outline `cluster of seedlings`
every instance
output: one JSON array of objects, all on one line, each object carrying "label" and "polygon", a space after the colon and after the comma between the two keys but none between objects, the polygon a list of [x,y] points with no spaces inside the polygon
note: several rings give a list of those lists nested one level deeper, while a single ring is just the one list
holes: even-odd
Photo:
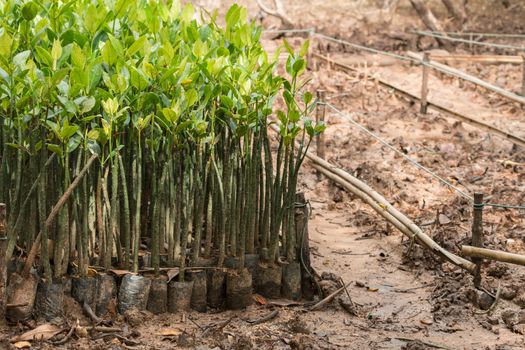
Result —
[{"label": "cluster of seedlings", "polygon": [[[188,305],[192,293],[207,296],[197,309],[222,306],[241,307],[251,302],[252,283],[268,297],[280,295],[281,281],[286,281],[284,291],[287,297],[301,297],[301,249],[304,233],[295,220],[297,177],[311,139],[325,129],[308,119],[316,105],[310,93],[304,91],[305,81],[300,80],[306,66],[307,43],[296,53],[286,43],[283,48],[289,52],[284,75],[277,74],[276,58],[269,59],[258,41],[262,30],[246,20],[246,10],[234,4],[227,12],[223,26],[218,25],[216,13],[197,16],[191,4],[182,7],[178,1],[97,0],[1,2],[0,20],[0,201],[8,205],[8,246],[6,259],[10,262],[9,303],[23,305],[7,311],[13,319],[28,317],[35,303],[48,313],[59,313],[62,293],[68,288],[79,301],[90,303],[102,314],[110,296],[118,287],[110,271],[116,269],[130,271],[119,282],[119,310],[146,306],[149,294],[165,293],[157,308],[168,307],[171,312]],[[169,282],[162,272],[177,267],[179,273]],[[279,125],[280,131],[270,135],[267,128],[272,123]],[[278,98],[280,109],[273,106]]]}]

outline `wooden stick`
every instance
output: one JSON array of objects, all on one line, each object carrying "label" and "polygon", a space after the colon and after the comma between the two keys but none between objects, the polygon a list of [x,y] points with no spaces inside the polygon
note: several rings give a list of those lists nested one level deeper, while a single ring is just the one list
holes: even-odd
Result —
[{"label": "wooden stick", "polygon": [[428,85],[428,79],[429,69],[428,64],[429,60],[429,56],[428,52],[425,52],[423,56],[422,63],[422,75],[421,96],[420,113],[425,114],[427,113],[427,109],[428,103],[427,105]]},{"label": "wooden stick", "polygon": [[[483,223],[482,219],[483,209],[483,193],[475,193],[474,196],[473,212],[472,233],[472,245],[476,247],[482,247],[483,241]],[[481,267],[482,259],[476,257],[471,260],[476,264],[474,275],[474,287],[479,288],[481,281]]]},{"label": "wooden stick", "polygon": [[85,302],[83,304],[83,310],[86,315],[89,316],[93,323],[98,324],[102,322],[102,319],[97,316],[93,311],[89,304]]},{"label": "wooden stick", "polygon": [[500,251],[464,245],[462,248],[462,255],[469,257],[474,257],[486,259],[508,263],[525,266],[525,255],[516,254]]},{"label": "wooden stick", "polygon": [[498,303],[500,299],[501,295],[502,288],[501,287],[501,281],[500,279],[498,286],[498,287],[494,301],[488,309],[484,311],[474,311],[474,314],[480,315],[485,314],[489,314],[494,310]]},{"label": "wooden stick", "polygon": [[446,346],[430,342],[418,339],[414,339],[402,337],[395,337],[395,339],[396,339],[407,342],[414,342],[418,341],[425,345],[435,348],[442,349],[450,350],[454,350],[455,349]]},{"label": "wooden stick", "polygon": [[12,308],[23,307],[28,305],[30,304],[26,302],[24,303],[8,304],[6,304],[6,308]]},{"label": "wooden stick", "polygon": [[[502,88],[489,83],[483,80],[466,73],[462,71],[446,65],[431,60],[428,65],[440,71],[449,75],[455,76],[462,79],[485,88],[518,103],[525,104],[525,98]],[[422,59],[422,55],[414,52],[408,51],[406,56],[420,60]]]},{"label": "wooden stick", "polygon": [[58,345],[65,344],[71,337],[75,329],[75,326],[72,326],[66,335],[61,339],[57,341],[52,343],[54,345]]},{"label": "wooden stick", "polygon": [[338,289],[320,301],[312,306],[309,310],[312,311],[316,310],[329,303],[339,294],[345,290],[346,286],[344,284],[344,286]]},{"label": "wooden stick", "polygon": [[251,325],[255,325],[263,323],[268,321],[274,318],[279,314],[279,310],[277,309],[268,314],[261,317],[257,319],[250,320],[246,320],[246,322],[250,323]]},{"label": "wooden stick", "polygon": [[[452,117],[468,124],[492,133],[508,140],[519,146],[525,147],[525,139],[500,129],[484,122],[477,120],[453,110],[438,102],[434,101],[428,101],[427,104],[436,110],[447,113]],[[378,82],[385,87],[393,89],[414,101],[419,101],[421,97],[412,93],[397,85],[396,83],[388,81],[383,78],[377,78]],[[356,72],[358,71],[352,67],[335,61],[325,56],[313,52],[313,56],[324,60],[332,65],[344,70]]]}]

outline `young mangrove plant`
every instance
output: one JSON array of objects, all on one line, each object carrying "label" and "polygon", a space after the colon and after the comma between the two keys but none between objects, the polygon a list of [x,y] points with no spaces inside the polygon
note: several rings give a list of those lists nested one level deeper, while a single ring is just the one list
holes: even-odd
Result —
[{"label": "young mangrove plant", "polygon": [[[177,1],[86,0],[66,1],[0,1],[0,202],[7,203],[9,242],[7,260],[14,256],[25,259],[25,274],[36,265],[49,282],[66,274],[69,266],[75,266],[80,277],[86,277],[91,264],[106,270],[117,268],[133,271],[150,268],[158,275],[162,266],[179,266],[179,281],[184,281],[187,267],[198,267],[202,259],[215,260],[221,267],[231,258],[239,269],[246,265],[245,256],[258,254],[266,262],[297,261],[302,232],[296,232],[294,219],[295,201],[299,172],[312,138],[325,128],[308,119],[316,105],[302,78],[306,65],[307,41],[297,53],[285,43],[289,55],[283,76],[277,75],[277,56],[269,59],[260,42],[261,29],[248,21],[246,9],[234,4],[226,14],[224,27],[218,26],[216,14],[197,17],[191,2],[183,6]],[[276,122],[281,130],[276,135],[267,128]]]}]

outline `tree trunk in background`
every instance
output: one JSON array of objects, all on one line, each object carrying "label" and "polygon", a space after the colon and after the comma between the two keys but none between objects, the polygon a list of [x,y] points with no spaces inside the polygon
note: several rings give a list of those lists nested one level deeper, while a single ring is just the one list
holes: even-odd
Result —
[{"label": "tree trunk in background", "polygon": [[450,14],[458,21],[462,24],[465,23],[465,22],[467,18],[465,8],[460,2],[449,0],[442,0],[443,3],[447,9]]},{"label": "tree trunk in background", "polygon": [[[441,27],[434,15],[422,0],[410,0],[412,5],[427,28],[434,32],[439,32],[441,36],[447,36]],[[452,49],[452,45],[448,41],[437,38],[436,39],[441,46],[450,51]]]}]

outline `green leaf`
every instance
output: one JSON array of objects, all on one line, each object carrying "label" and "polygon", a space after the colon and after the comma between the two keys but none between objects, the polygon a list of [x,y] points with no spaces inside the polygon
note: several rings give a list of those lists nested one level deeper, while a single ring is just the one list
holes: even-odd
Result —
[{"label": "green leaf", "polygon": [[146,77],[142,71],[134,67],[130,67],[130,79],[132,86],[139,90],[140,91],[144,90],[149,85],[148,81]]},{"label": "green leaf", "polygon": [[76,133],[76,131],[80,128],[76,125],[65,125],[67,126],[63,126],[60,131],[60,136],[62,140],[67,140]]},{"label": "green leaf", "polygon": [[180,16],[182,22],[184,23],[188,23],[193,19],[194,13],[194,8],[193,6],[189,1],[184,7]]},{"label": "green leaf", "polygon": [[35,2],[31,1],[22,6],[21,11],[23,16],[25,20],[30,21],[35,18],[38,13],[39,8],[37,4]]},{"label": "green leaf", "polygon": [[285,48],[288,52],[290,56],[294,56],[294,52],[292,48],[286,39],[283,39],[283,44]]},{"label": "green leaf", "polygon": [[306,105],[307,105],[312,101],[313,97],[312,93],[308,91],[306,91],[303,95],[303,100]]},{"label": "green leaf", "polygon": [[111,66],[116,63],[117,59],[117,53],[112,44],[110,41],[106,41],[101,51],[102,57],[103,62]]},{"label": "green leaf", "polygon": [[82,113],[86,113],[92,110],[96,103],[96,99],[94,97],[91,96],[82,98],[79,104],[79,113],[84,114]]},{"label": "green leaf", "polygon": [[93,155],[97,155],[100,156],[102,152],[101,153],[101,149],[99,145],[96,141],[92,140],[89,140],[87,145],[88,149]]},{"label": "green leaf", "polygon": [[300,58],[296,60],[296,61],[293,65],[293,72],[295,76],[301,75],[300,74],[305,69],[306,65],[306,61],[304,59]]},{"label": "green leaf", "polygon": [[60,41],[57,39],[55,39],[52,46],[51,55],[54,65],[62,55],[62,47]]},{"label": "green leaf", "polygon": [[310,42],[309,40],[305,40],[302,45],[299,51],[299,55],[302,57],[304,57],[308,53]]},{"label": "green leaf", "polygon": [[127,49],[126,53],[128,57],[131,57],[132,56],[139,51],[143,49],[147,40],[145,36],[141,36]]},{"label": "green leaf", "polygon": [[35,47],[36,55],[41,64],[42,64],[48,67],[51,67],[53,63],[53,60],[51,55],[47,50],[40,46]]},{"label": "green leaf", "polygon": [[84,66],[86,62],[86,58],[82,50],[78,45],[77,43],[73,43],[72,45],[71,54],[71,62],[74,66],[82,69]]},{"label": "green leaf", "polygon": [[58,95],[57,97],[60,102],[64,108],[67,112],[72,114],[76,114],[76,105],[66,97]]},{"label": "green leaf", "polygon": [[6,30],[5,29],[0,37],[0,56],[9,57],[11,53],[12,49],[13,41],[12,37],[8,34]]},{"label": "green leaf", "polygon": [[31,53],[30,49],[25,51],[23,51],[17,54],[13,57],[13,62],[16,66],[21,67],[22,67],[26,64],[27,60]]},{"label": "green leaf", "polygon": [[52,144],[47,144],[47,148],[51,151],[56,154],[61,158],[63,157],[63,150],[61,146],[60,145]]}]

